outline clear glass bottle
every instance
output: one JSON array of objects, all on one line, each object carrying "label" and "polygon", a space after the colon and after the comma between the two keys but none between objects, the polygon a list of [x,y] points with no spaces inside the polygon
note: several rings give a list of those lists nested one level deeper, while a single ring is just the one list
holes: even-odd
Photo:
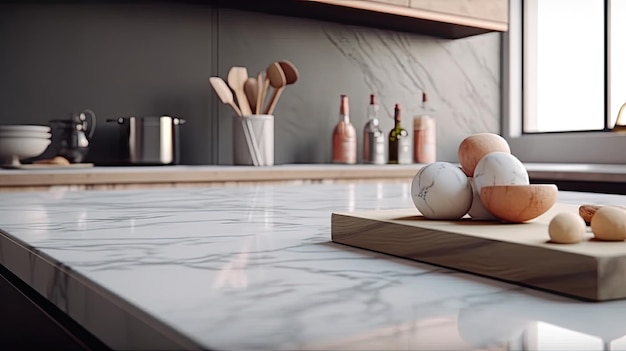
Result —
[{"label": "clear glass bottle", "polygon": [[372,93],[370,96],[370,102],[367,108],[367,114],[368,120],[365,125],[363,131],[363,162],[367,164],[386,164],[385,135],[379,125],[378,112],[379,106],[376,100],[376,96]]},{"label": "clear glass bottle", "polygon": [[400,105],[396,103],[394,110],[394,127],[389,134],[388,143],[389,143],[388,158],[388,163],[393,164],[410,164],[411,162],[410,137],[406,129],[402,128],[401,121],[401,112]]},{"label": "clear glass bottle", "polygon": [[422,94],[422,114],[414,117],[413,124],[413,142],[414,148],[413,150],[414,162],[419,163],[431,163],[436,161],[436,126],[434,118],[429,115],[428,100],[427,95],[424,91]]},{"label": "clear glass bottle", "polygon": [[333,131],[332,159],[333,163],[354,164],[356,163],[357,155],[357,142],[356,131],[354,127],[350,122],[349,111],[349,104],[347,95],[341,95],[340,109],[339,116],[339,121]]}]

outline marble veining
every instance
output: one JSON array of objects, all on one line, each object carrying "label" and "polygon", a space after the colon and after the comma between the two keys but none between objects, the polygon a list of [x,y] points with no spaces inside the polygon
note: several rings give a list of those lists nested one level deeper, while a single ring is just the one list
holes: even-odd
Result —
[{"label": "marble veining", "polygon": [[[571,345],[572,335],[582,335],[595,342],[610,341],[613,349],[626,349],[626,323],[623,316],[626,301],[588,303],[459,272],[335,244],[330,241],[330,213],[339,212],[413,207],[409,184],[363,183],[140,190],[130,191],[59,191],[0,194],[0,262],[114,348],[188,349],[207,348],[223,350],[364,349],[521,349],[520,345],[547,340],[540,331],[554,326],[562,332],[549,340],[562,349],[582,345]],[[626,196],[561,192],[559,202],[626,205]]]}]

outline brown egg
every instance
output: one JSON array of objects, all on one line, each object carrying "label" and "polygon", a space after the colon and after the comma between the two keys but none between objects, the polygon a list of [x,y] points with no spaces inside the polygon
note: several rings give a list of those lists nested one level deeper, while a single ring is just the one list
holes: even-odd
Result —
[{"label": "brown egg", "polygon": [[597,210],[591,219],[591,229],[596,239],[608,241],[622,241],[626,240],[626,210],[618,207],[610,206],[603,206]]},{"label": "brown egg", "polygon": [[521,223],[535,218],[541,215],[550,209],[556,201],[558,194],[558,189],[556,185],[552,184],[521,184],[517,185],[499,185],[482,187],[480,191],[480,198],[486,209],[496,217],[506,222],[515,223]]},{"label": "brown egg", "polygon": [[490,133],[477,133],[469,136],[462,141],[458,150],[458,156],[459,162],[465,174],[470,177],[473,177],[475,168],[480,159],[488,153],[497,151],[510,153],[510,148],[506,140],[498,134]]}]

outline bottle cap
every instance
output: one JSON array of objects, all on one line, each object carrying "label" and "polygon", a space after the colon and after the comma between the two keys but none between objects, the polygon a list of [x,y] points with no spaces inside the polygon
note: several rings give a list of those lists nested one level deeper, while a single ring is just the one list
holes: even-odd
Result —
[{"label": "bottle cap", "polygon": [[374,94],[370,94],[370,105],[375,105],[377,103],[376,100],[376,95]]},{"label": "bottle cap", "polygon": [[342,94],[341,97],[340,110],[340,114],[343,115],[349,115],[349,107],[348,96],[344,94]]},{"label": "bottle cap", "polygon": [[401,111],[400,104],[396,103],[395,105],[394,112],[394,120],[399,121],[401,121]]}]

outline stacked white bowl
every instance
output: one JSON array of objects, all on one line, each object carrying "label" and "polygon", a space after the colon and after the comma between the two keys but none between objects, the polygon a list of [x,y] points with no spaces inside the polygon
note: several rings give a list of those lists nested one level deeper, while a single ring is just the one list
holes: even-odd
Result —
[{"label": "stacked white bowl", "polygon": [[20,160],[41,155],[51,143],[51,128],[48,126],[34,125],[0,125],[0,159],[4,165],[17,166],[21,165]]}]

